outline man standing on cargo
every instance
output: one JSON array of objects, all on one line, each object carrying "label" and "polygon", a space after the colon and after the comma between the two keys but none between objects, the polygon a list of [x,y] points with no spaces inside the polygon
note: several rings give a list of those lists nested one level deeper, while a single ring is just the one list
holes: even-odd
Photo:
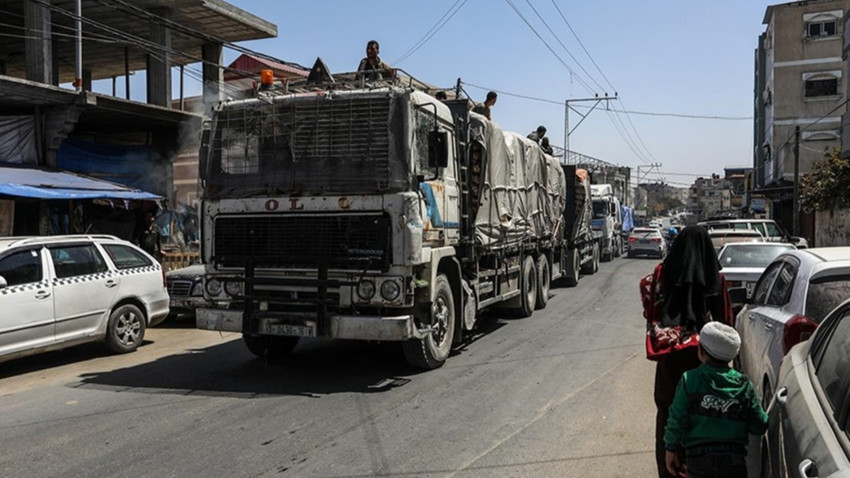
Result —
[{"label": "man standing on cargo", "polygon": [[484,103],[479,103],[474,106],[472,111],[476,113],[480,114],[484,116],[489,120],[491,120],[491,107],[495,105],[498,96],[495,91],[489,91],[487,95]]},{"label": "man standing on cargo", "polygon": [[379,56],[380,46],[376,40],[371,40],[367,42],[366,57],[361,60],[357,70],[359,72],[367,72],[365,76],[367,80],[372,81],[394,77],[395,75],[390,66],[382,61]]}]

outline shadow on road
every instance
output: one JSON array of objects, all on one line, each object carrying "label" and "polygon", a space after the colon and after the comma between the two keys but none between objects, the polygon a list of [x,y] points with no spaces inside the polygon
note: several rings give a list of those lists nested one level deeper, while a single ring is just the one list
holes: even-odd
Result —
[{"label": "shadow on road", "polygon": [[[81,375],[81,380],[68,386],[76,387],[147,393],[255,398],[264,396],[289,395],[316,397],[336,393],[379,393],[405,385],[423,371],[407,366],[399,343],[368,343],[359,341],[303,339],[290,356],[280,360],[271,361],[256,357],[247,350],[240,339],[200,349],[188,350],[184,353],[163,357],[154,361],[116,370]],[[485,320],[465,343],[453,350],[452,356],[460,354],[473,342],[505,325],[502,320]]]}]

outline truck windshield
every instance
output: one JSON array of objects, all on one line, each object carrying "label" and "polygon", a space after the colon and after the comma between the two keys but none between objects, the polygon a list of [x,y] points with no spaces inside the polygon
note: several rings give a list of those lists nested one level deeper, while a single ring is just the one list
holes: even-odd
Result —
[{"label": "truck windshield", "polygon": [[245,197],[260,194],[314,195],[323,194],[365,194],[405,190],[410,187],[410,152],[405,133],[404,96],[380,95],[316,95],[305,97],[282,96],[270,102],[249,100],[225,106],[214,118],[209,150],[206,190],[207,197]]},{"label": "truck windshield", "polygon": [[609,214],[608,207],[608,203],[605,201],[599,201],[596,200],[592,201],[593,209],[593,218],[606,218]]}]

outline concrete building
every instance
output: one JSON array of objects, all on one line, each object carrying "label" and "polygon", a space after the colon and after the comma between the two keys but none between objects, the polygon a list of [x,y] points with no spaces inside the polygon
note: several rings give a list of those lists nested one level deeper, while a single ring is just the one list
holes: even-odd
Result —
[{"label": "concrete building", "polygon": [[[825,149],[839,146],[841,117],[845,110],[844,104],[847,69],[842,53],[845,13],[850,7],[850,0],[809,0],[772,5],[767,8],[763,20],[765,31],[760,35],[755,60],[754,145],[755,192],[764,196],[771,202],[773,217],[788,230],[811,239],[813,226],[809,215],[795,212],[794,186],[799,176],[809,171],[813,162],[823,157]],[[794,133],[798,126],[800,130],[799,140]]]},{"label": "concrete building", "polygon": [[714,217],[726,216],[724,217],[734,216],[732,206],[732,190],[730,182],[716,174],[709,178],[698,178],[690,188],[687,209],[688,214],[695,221],[705,220]]},{"label": "concrete building", "polygon": [[[81,0],[79,16],[75,11],[75,1],[0,0],[0,34],[4,38],[0,45],[0,162],[34,168],[59,168],[142,189],[164,198],[172,197],[173,163],[179,151],[196,145],[203,116],[172,108],[172,99],[182,96],[184,67],[200,63],[195,74],[203,83],[203,101],[207,106],[222,98],[223,72],[223,48],[232,42],[276,37],[277,26],[221,0],[174,2],[166,0],[147,0],[103,2],[96,0]],[[4,196],[3,200],[16,219],[10,230],[14,234],[47,234],[45,217],[57,206],[46,206],[44,196]],[[131,77],[144,76],[144,92],[144,101],[131,100]],[[92,92],[92,81],[112,80],[112,95]],[[180,93],[172,91],[172,74],[180,71]],[[76,39],[75,23],[79,17],[82,30],[79,43]],[[119,97],[119,87],[123,87],[123,97]]]}]

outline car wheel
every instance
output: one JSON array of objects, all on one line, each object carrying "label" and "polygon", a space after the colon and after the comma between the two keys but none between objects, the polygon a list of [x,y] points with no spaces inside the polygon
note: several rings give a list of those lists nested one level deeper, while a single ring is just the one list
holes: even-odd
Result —
[{"label": "car wheel", "polygon": [[126,353],[134,351],[141,343],[144,337],[146,326],[146,320],[139,308],[131,304],[124,304],[113,310],[108,321],[106,336],[106,345],[109,350],[116,353]]},{"label": "car wheel", "polygon": [[430,324],[422,324],[431,326],[431,332],[421,339],[411,339],[403,343],[403,352],[408,363],[415,367],[423,369],[434,369],[440,367],[448,357],[452,344],[456,319],[455,314],[453,294],[447,277],[443,274],[439,274],[434,283],[435,293],[430,314]]},{"label": "car wheel", "polygon": [[288,356],[297,345],[300,339],[299,337],[291,336],[261,336],[247,335],[243,334],[243,340],[246,346],[251,353],[258,357],[273,360],[279,359]]}]

